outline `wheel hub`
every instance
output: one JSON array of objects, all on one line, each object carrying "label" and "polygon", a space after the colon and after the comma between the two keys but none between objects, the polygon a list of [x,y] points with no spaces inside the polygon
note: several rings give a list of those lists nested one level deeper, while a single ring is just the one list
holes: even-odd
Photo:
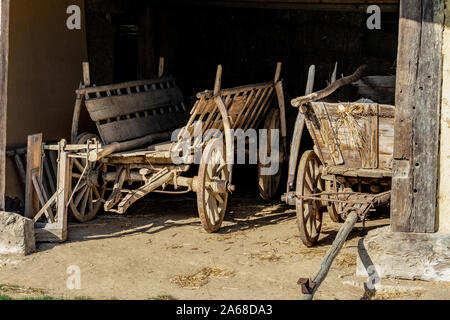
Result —
[{"label": "wheel hub", "polygon": [[95,170],[89,169],[86,174],[86,182],[89,187],[100,187],[101,185],[101,173],[99,170]]}]

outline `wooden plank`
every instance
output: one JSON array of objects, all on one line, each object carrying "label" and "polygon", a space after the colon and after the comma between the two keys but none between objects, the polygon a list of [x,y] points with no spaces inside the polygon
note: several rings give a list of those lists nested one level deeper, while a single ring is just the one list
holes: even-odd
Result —
[{"label": "wooden plank", "polygon": [[58,195],[56,209],[57,236],[59,241],[64,242],[67,238],[67,226],[68,206],[67,206],[70,195],[69,192],[70,188],[69,184],[71,183],[70,174],[70,164],[69,153],[64,151],[60,153],[58,166],[57,189],[62,189],[61,193]]},{"label": "wooden plank", "polygon": [[442,46],[444,10],[444,0],[401,0],[400,12],[399,50],[397,64],[395,136],[391,212],[391,230],[397,232],[405,232],[428,233],[436,231],[437,175],[438,169],[439,112],[442,78]]},{"label": "wooden plank", "polygon": [[149,2],[142,2],[142,7],[139,11],[139,26],[140,30],[138,38],[138,75],[140,79],[152,78],[156,76],[156,59],[155,38],[157,33],[155,29],[156,25],[156,20],[157,13],[155,12],[156,8]]},{"label": "wooden plank", "polygon": [[[34,191],[35,191],[38,197],[40,203],[43,208],[46,207],[47,202],[49,201],[48,196],[44,191],[43,187],[39,180],[39,178],[36,169],[36,171],[33,171],[32,178],[32,182],[34,187]],[[50,208],[48,207],[44,212],[45,215],[49,223],[54,223],[54,217],[52,212]],[[35,216],[36,218],[36,215],[40,213],[38,211]]]},{"label": "wooden plank", "polygon": [[50,208],[57,199],[58,196],[62,189],[54,193],[53,195],[47,202],[40,210],[33,219],[35,223],[39,220],[42,215]]},{"label": "wooden plank", "polygon": [[42,140],[42,134],[37,134],[28,136],[27,151],[27,161],[26,176],[25,199],[25,217],[33,219],[36,214],[39,210],[39,199],[34,189],[32,180],[33,172],[37,173],[39,177],[41,176],[42,158],[41,150]]},{"label": "wooden plank", "polygon": [[89,62],[84,62],[82,63],[83,77],[83,82],[85,87],[87,87],[91,86],[90,69]]},{"label": "wooden plank", "polygon": [[19,175],[24,186],[26,183],[26,177],[25,168],[24,168],[22,160],[20,155],[15,153],[14,160],[16,164],[17,170],[18,168]]},{"label": "wooden plank", "polygon": [[169,113],[163,114],[149,115],[145,117],[134,118],[107,123],[102,125],[98,125],[98,129],[105,144],[109,144],[115,142],[121,142],[153,134],[153,133],[169,131],[169,130],[177,128],[182,123],[179,123],[173,119],[173,113]]},{"label": "wooden plank", "polygon": [[[141,80],[131,81],[119,83],[100,86],[84,88],[81,88],[76,91],[76,94],[82,95],[99,93],[116,92],[128,88],[139,86],[143,87],[147,86],[149,88],[161,83],[167,82],[171,82],[175,81],[175,78],[171,76],[167,76],[162,78],[146,80]],[[148,89],[144,91],[149,91]]]},{"label": "wooden plank", "polygon": [[1,0],[1,12],[0,41],[0,117],[0,210],[5,210],[6,169],[6,153],[7,113],[8,97],[7,99],[8,79],[8,70],[9,48],[9,26],[10,4],[10,0]]},{"label": "wooden plank", "polygon": [[341,166],[331,166],[326,168],[326,174],[336,174],[350,177],[354,177],[377,178],[381,178],[392,177],[392,170],[382,169],[373,169],[353,168],[349,168]]},{"label": "wooden plank", "polygon": [[85,103],[90,115],[91,119],[95,122],[108,119],[145,111],[148,111],[163,106],[180,104],[183,100],[182,94],[179,88],[174,87],[166,89],[153,90],[148,92],[134,93],[130,95],[113,96],[109,96],[101,98],[87,100]]},{"label": "wooden plank", "polygon": [[376,113],[376,116],[372,116],[371,119],[371,124],[370,126],[371,128],[370,133],[371,131],[370,145],[369,162],[367,168],[378,168],[379,162],[379,115],[378,117],[379,112],[379,108],[378,104],[371,104],[372,112]]}]

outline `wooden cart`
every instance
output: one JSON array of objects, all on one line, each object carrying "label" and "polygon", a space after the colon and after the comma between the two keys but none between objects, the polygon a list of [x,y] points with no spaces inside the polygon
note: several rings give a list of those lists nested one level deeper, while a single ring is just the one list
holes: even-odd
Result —
[{"label": "wooden cart", "polygon": [[[292,100],[292,106],[299,108],[291,148],[287,192],[282,199],[288,204],[296,206],[297,222],[303,243],[307,246],[313,246],[318,240],[322,224],[322,214],[327,211],[331,219],[336,222],[345,220],[351,212],[356,212],[359,219],[363,221],[368,213],[377,205],[389,202],[390,198],[394,136],[394,106],[361,101],[350,103],[335,103],[325,102],[324,99],[341,87],[352,83],[360,78],[366,66],[360,67],[353,75],[338,80],[322,91],[311,93],[314,80],[314,65],[309,72],[306,95]],[[305,151],[298,162],[300,145],[305,124],[314,143],[314,150]]]},{"label": "wooden cart", "polygon": [[[228,89],[221,89],[222,66],[218,66],[214,90],[198,93],[196,102],[189,114],[181,93],[173,77],[161,77],[155,80],[130,82],[105,86],[90,86],[89,76],[85,75],[85,85],[78,89],[72,128],[72,144],[65,146],[65,150],[70,150],[71,194],[69,204],[73,216],[80,222],[91,220],[103,206],[104,211],[123,214],[133,203],[151,192],[178,194],[194,191],[197,195],[198,212],[205,231],[214,232],[220,228],[226,211],[228,196],[235,188],[232,184],[233,149],[234,137],[231,130],[255,128],[281,129],[282,140],[285,144],[286,134],[283,89],[280,77],[282,63],[278,63],[274,81]],[[262,197],[268,200],[274,197],[279,183],[279,174],[271,177],[259,176],[259,184]],[[87,109],[91,118],[95,122],[99,135],[88,133],[78,134],[78,124],[83,103]],[[201,161],[198,167],[198,175],[192,176],[188,172],[195,162],[197,151],[201,151]],[[219,130],[225,138],[224,144],[216,135],[207,135],[210,129]],[[202,139],[198,139],[195,131],[200,125]],[[273,108],[274,96],[277,96],[278,108]],[[183,158],[182,164],[173,160]],[[181,156],[187,147],[188,155]],[[173,130],[181,127],[175,135]]]}]

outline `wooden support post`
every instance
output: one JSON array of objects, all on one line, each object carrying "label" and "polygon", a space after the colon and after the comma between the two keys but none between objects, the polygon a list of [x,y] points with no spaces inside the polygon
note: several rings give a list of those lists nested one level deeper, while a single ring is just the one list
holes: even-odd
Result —
[{"label": "wooden support post", "polygon": [[164,57],[160,57],[159,60],[158,77],[158,78],[162,78],[164,76],[165,68],[165,59]]},{"label": "wooden support post", "polygon": [[[292,142],[291,143],[291,153],[289,159],[288,184],[288,193],[294,186],[295,178],[299,155],[301,142],[305,125],[305,115],[299,109],[295,124]],[[313,91],[315,80],[315,65],[311,65],[309,69],[306,88],[305,91],[305,95],[310,95]],[[288,198],[285,199],[288,201]]]},{"label": "wooden support post", "polygon": [[84,87],[90,87],[91,85],[90,71],[90,67],[89,62],[83,62],[82,65],[83,73],[83,77]]},{"label": "wooden support post", "polygon": [[139,57],[138,74],[139,79],[148,79],[152,78],[157,75],[156,72],[156,61],[155,38],[155,14],[154,12],[155,8],[148,2],[144,2],[142,12],[140,19],[140,26],[141,30],[138,42]]},{"label": "wooden support post", "polygon": [[6,171],[6,147],[7,139],[6,141],[7,115],[7,107],[8,69],[9,47],[9,18],[10,0],[1,0],[0,35],[0,110],[0,210],[5,210],[5,200],[6,178],[5,179]]},{"label": "wooden support post", "polygon": [[34,189],[32,178],[34,173],[40,177],[42,173],[41,171],[42,165],[41,144],[42,146],[42,134],[37,134],[28,136],[27,153],[26,183],[25,186],[25,217],[33,219],[36,214],[39,210],[39,199]]},{"label": "wooden support post", "polygon": [[436,231],[436,216],[439,128],[442,73],[442,45],[444,14],[444,0],[402,0],[400,8],[399,42],[397,65],[395,132],[391,211],[391,230],[395,232],[405,232],[428,233]]}]

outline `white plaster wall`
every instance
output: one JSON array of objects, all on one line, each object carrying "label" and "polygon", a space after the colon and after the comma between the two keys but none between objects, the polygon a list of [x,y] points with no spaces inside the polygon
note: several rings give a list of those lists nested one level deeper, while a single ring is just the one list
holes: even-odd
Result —
[{"label": "white plaster wall", "polygon": [[445,20],[443,56],[444,56],[443,69],[443,79],[442,98],[441,119],[440,159],[439,196],[439,232],[450,232],[450,0],[446,0]]}]

